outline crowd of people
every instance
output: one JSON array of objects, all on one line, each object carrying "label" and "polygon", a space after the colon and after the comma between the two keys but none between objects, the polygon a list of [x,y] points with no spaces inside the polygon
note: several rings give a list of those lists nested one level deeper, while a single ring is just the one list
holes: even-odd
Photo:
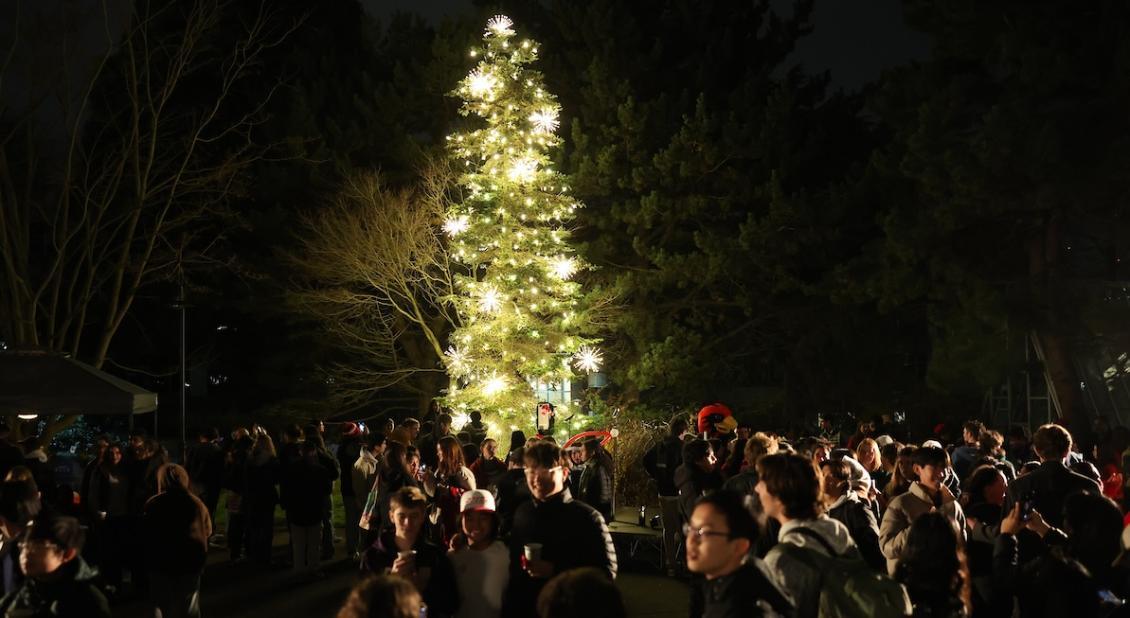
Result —
[{"label": "crowd of people", "polygon": [[1130,462],[1130,431],[1096,426],[1094,447],[1084,456],[1066,428],[1048,423],[1029,436],[1025,431],[1011,431],[1009,439],[973,420],[964,424],[961,442],[946,447],[936,439],[917,444],[902,443],[869,422],[849,437],[788,437],[741,428],[732,436],[697,436],[687,433],[687,421],[673,420],[668,436],[650,451],[644,461],[660,492],[667,568],[671,574],[686,569],[694,579],[690,616],[888,616],[957,617],[1130,616],[1124,601],[1130,594],[1130,530],[1124,491],[1123,458]]},{"label": "crowd of people", "polygon": [[[289,567],[294,583],[321,578],[323,565],[335,557],[353,561],[361,577],[337,615],[341,618],[379,616],[620,618],[626,614],[616,586],[617,551],[608,527],[614,515],[613,457],[596,438],[563,448],[552,438],[513,432],[505,454],[476,414],[456,433],[450,415],[438,409],[425,423],[409,418],[370,428],[361,423],[341,423],[327,447],[324,424],[286,425],[276,436],[260,425],[236,428],[223,441],[215,429],[202,430],[180,466],[156,440],[137,430],[122,445],[105,436],[75,482],[56,478],[43,444],[10,442],[8,428],[0,423],[0,616],[110,616],[111,601],[128,590],[145,596],[159,616],[200,616],[200,586],[210,547],[224,547],[231,562],[279,569],[275,546],[277,512],[285,523]],[[690,617],[775,616],[806,618],[849,616],[1129,616],[1130,568],[1125,464],[1130,463],[1130,431],[1098,425],[1086,455],[1064,427],[1048,423],[1030,435],[1016,429],[1006,437],[974,420],[963,425],[961,440],[909,443],[899,427],[879,422],[862,423],[852,435],[785,436],[741,426],[730,432],[694,432],[689,418],[677,417],[641,462],[657,488],[666,573],[691,581]],[[333,529],[334,487],[345,508],[345,530]],[[227,529],[214,532],[212,522],[223,499]]]},{"label": "crowd of people", "polygon": [[[200,616],[200,585],[210,549],[225,548],[231,562],[278,570],[281,560],[273,552],[279,511],[285,524],[292,582],[316,581],[344,542],[344,559],[354,560],[365,581],[377,576],[409,582],[416,595],[414,618],[425,608],[428,616],[531,616],[552,576],[570,572],[568,581],[589,582],[600,572],[607,594],[615,594],[616,554],[606,522],[612,507],[611,457],[595,439],[564,450],[550,438],[529,438],[515,431],[504,455],[477,415],[456,434],[449,414],[438,411],[429,422],[408,418],[371,429],[360,423],[342,423],[327,447],[324,423],[284,426],[275,438],[264,426],[238,427],[222,440],[215,428],[201,431],[180,466],[159,442],[142,431],[132,431],[123,444],[101,435],[79,479],[57,478],[44,449],[9,443],[7,426],[0,429],[0,572],[3,588],[0,616],[108,616],[114,599],[141,596],[150,602],[157,616]],[[334,530],[333,495],[336,486],[346,513],[344,530]],[[569,600],[541,600],[550,616],[568,615]],[[368,604],[372,596],[355,590],[342,615]],[[212,523],[223,500],[227,529],[214,532]],[[548,589],[566,591],[573,585],[563,582]],[[587,568],[588,576],[576,579],[573,572]]]}]

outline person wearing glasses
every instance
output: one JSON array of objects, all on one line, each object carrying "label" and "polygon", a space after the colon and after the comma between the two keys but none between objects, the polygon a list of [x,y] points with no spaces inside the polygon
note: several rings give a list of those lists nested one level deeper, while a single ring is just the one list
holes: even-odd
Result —
[{"label": "person wearing glasses", "polygon": [[751,553],[759,535],[757,524],[745,504],[743,495],[731,490],[721,490],[698,499],[688,523],[683,526],[687,565],[690,571],[701,577],[692,591],[691,616],[707,618],[727,618],[767,616],[790,616],[794,607],[776,586],[765,570],[765,565]]},{"label": "person wearing glasses", "polygon": [[20,587],[0,600],[0,616],[57,616],[63,618],[109,618],[111,614],[107,599],[92,582],[97,573],[79,556],[85,537],[76,518],[41,514],[32,519],[21,547],[19,561],[26,578]]},{"label": "person wearing glasses", "polygon": [[519,506],[515,514],[510,540],[510,583],[503,601],[502,615],[525,618],[535,615],[538,594],[551,577],[564,571],[585,567],[595,567],[613,580],[617,572],[617,559],[614,545],[604,518],[592,507],[574,499],[564,484],[569,470],[562,465],[561,448],[547,440],[529,444],[524,452],[525,475],[532,499]]}]

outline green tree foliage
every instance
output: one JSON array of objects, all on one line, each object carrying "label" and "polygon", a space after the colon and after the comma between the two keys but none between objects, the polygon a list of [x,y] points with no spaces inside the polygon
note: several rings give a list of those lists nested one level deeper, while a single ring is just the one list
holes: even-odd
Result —
[{"label": "green tree foliage", "polygon": [[[780,386],[785,400],[809,409],[825,405],[847,408],[878,399],[888,400],[905,365],[912,346],[894,344],[913,328],[900,321],[880,319],[872,305],[835,306],[830,277],[837,263],[856,256],[861,243],[877,231],[866,213],[859,213],[856,188],[842,179],[861,166],[872,143],[855,98],[829,92],[824,76],[811,77],[787,63],[795,42],[809,31],[810,2],[799,2],[782,14],[767,3],[684,2],[675,0],[644,6],[612,2],[549,2],[542,8],[514,9],[534,23],[546,43],[548,82],[560,92],[572,128],[566,165],[587,208],[579,214],[586,256],[601,269],[589,276],[614,288],[627,309],[609,337],[609,371],[630,395],[672,401],[712,398],[736,386]],[[879,373],[890,377],[885,385],[874,379]]]},{"label": "green tree foliage", "polygon": [[533,383],[555,384],[573,378],[572,357],[593,341],[585,336],[590,326],[580,285],[572,278],[587,266],[570,245],[571,222],[581,205],[569,194],[569,179],[554,169],[551,156],[561,143],[556,134],[560,109],[554,96],[544,87],[542,74],[531,66],[539,55],[537,42],[517,36],[510,19],[500,15],[490,18],[481,45],[469,52],[478,62],[454,92],[463,101],[461,111],[475,122],[447,138],[453,165],[463,173],[458,181],[463,195],[449,206],[444,227],[450,237],[450,254],[463,268],[455,273],[453,302],[461,321],[451,336],[445,359],[453,387],[446,400],[457,409],[487,412],[493,421],[509,424],[535,408]]},{"label": "green tree foliage", "polygon": [[1122,259],[1128,227],[1126,172],[1130,167],[1130,48],[1127,43],[1130,7],[1120,2],[1075,3],[1047,0],[1032,3],[905,2],[910,25],[935,37],[935,51],[930,61],[891,73],[873,99],[871,112],[891,139],[873,157],[866,190],[879,205],[882,236],[860,259],[842,269],[845,279],[863,283],[858,288],[887,308],[922,307],[928,322],[932,354],[928,374],[930,386],[940,392],[978,394],[1009,372],[1009,334],[1035,332],[1047,356],[1047,366],[1068,416],[1077,409],[1079,389],[1071,358],[1084,351],[1078,345],[1100,335],[1109,344],[1126,336],[1127,300]]}]

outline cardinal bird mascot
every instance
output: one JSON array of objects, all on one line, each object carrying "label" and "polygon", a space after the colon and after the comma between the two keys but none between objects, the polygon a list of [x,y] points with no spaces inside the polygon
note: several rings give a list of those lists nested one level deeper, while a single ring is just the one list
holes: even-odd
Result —
[{"label": "cardinal bird mascot", "polygon": [[699,435],[706,439],[716,438],[731,433],[737,426],[737,422],[729,408],[721,403],[713,403],[702,408],[697,414],[697,430]]}]

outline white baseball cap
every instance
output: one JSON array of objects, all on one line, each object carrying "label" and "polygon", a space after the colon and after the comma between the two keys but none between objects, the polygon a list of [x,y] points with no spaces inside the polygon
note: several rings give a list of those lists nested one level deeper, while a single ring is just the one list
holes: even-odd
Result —
[{"label": "white baseball cap", "polygon": [[460,513],[465,513],[469,511],[480,511],[495,512],[496,509],[494,496],[489,491],[476,489],[465,492],[460,499]]}]

